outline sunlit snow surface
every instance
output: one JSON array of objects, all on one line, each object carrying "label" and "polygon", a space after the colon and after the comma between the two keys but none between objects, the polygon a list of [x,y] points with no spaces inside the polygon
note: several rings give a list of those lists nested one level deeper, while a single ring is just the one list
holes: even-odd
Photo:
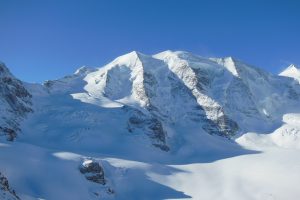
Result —
[{"label": "sunlit snow surface", "polygon": [[284,76],[288,77],[293,78],[299,82],[300,84],[300,69],[296,66],[292,64],[278,75],[283,76]]},{"label": "sunlit snow surface", "polygon": [[[268,145],[264,150],[228,158],[224,157],[214,160],[209,159],[212,155],[207,155],[206,161],[202,160],[205,155],[199,155],[203,158],[191,163],[182,161],[168,161],[160,163],[159,161],[135,161],[128,159],[103,156],[97,157],[97,153],[81,155],[69,152],[63,152],[55,150],[50,150],[27,144],[18,142],[13,145],[0,145],[0,158],[5,161],[0,168],[8,177],[12,186],[16,189],[22,199],[35,199],[39,198],[46,199],[126,199],[209,199],[262,199],[287,199],[296,200],[300,194],[297,186],[300,178],[299,169],[300,165],[299,150],[291,148],[282,148],[274,145],[271,149]],[[107,195],[104,189],[98,185],[85,180],[78,170],[78,166],[83,158],[92,156],[100,161],[106,172],[106,177],[116,192],[114,195]],[[93,192],[102,192],[100,197],[96,197]],[[125,151],[123,156],[127,157]]]},{"label": "sunlit snow surface", "polygon": [[[242,200],[298,200],[300,195],[299,187],[300,183],[300,114],[299,100],[289,100],[289,91],[293,89],[299,92],[299,86],[288,78],[280,78],[242,64],[238,64],[231,58],[219,59],[215,58],[207,59],[184,52],[175,52],[168,51],[152,56],[148,56],[135,52],[122,56],[100,69],[81,68],[73,75],[48,83],[51,87],[34,84],[25,85],[33,96],[34,113],[29,115],[22,125],[22,131],[14,143],[0,142],[0,170],[8,179],[11,186],[23,200],[44,199],[50,200],[69,199],[75,200],[116,199],[147,199],[152,200],[161,199]],[[159,110],[156,114],[161,118],[168,133],[167,143],[171,151],[165,152],[153,146],[148,136],[141,131],[131,132],[127,131],[129,113],[124,109],[128,106],[147,114],[145,107],[149,104],[156,106]],[[226,138],[208,134],[202,130],[201,122],[194,121],[195,107],[199,104],[216,108],[226,108],[221,112],[207,110],[206,114],[213,119],[225,113],[239,123],[240,129],[233,140]],[[84,161],[94,159],[103,166],[107,182],[105,186],[87,181],[78,168]],[[203,95],[195,86],[196,70],[203,72],[206,78],[213,80],[206,89],[211,88]],[[151,76],[157,86],[154,91],[144,85],[143,72]],[[113,188],[114,194],[107,193],[108,187]],[[149,91],[155,93],[150,99]]]},{"label": "sunlit snow surface", "polygon": [[290,113],[283,116],[283,125],[277,129],[272,133],[268,134],[264,134],[250,133],[245,134],[239,138],[237,140],[238,143],[251,149],[260,150],[272,148],[276,147],[280,147],[288,149],[299,149],[300,151],[300,114],[292,113]]}]

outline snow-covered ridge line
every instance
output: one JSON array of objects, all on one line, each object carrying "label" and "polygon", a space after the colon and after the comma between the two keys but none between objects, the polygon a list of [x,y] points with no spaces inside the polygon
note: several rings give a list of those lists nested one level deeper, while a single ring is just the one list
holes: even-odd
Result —
[{"label": "snow-covered ridge line", "polygon": [[[75,98],[83,102],[90,103],[103,107],[121,107],[125,105],[137,109],[142,112],[162,119],[167,122],[176,123],[185,118],[205,122],[202,128],[208,132],[226,136],[234,135],[238,130],[242,132],[248,130],[253,124],[254,130],[258,131],[261,127],[254,128],[259,122],[264,121],[264,130],[269,130],[275,120],[276,124],[281,122],[281,114],[286,111],[280,108],[286,98],[292,99],[291,95],[295,99],[299,97],[299,92],[292,83],[262,70],[251,66],[231,57],[223,58],[206,58],[182,51],[173,52],[169,50],[153,55],[146,55],[135,51],[118,57],[108,64],[98,69],[91,69],[81,68],[73,75],[54,81],[47,82],[48,90],[54,93],[60,92],[69,93]],[[79,71],[85,72],[78,77]],[[175,94],[175,90],[182,95]],[[180,104],[186,107],[181,109]]]},{"label": "snow-covered ridge line", "polygon": [[300,85],[292,79],[271,74],[230,57],[226,58],[206,58],[182,51],[166,51],[155,55],[147,55],[137,52],[132,52],[119,57],[101,68],[92,69],[87,67],[80,68],[73,74],[60,79],[47,81],[43,85],[24,83],[5,73],[0,74],[0,122],[8,126],[15,124],[19,131],[15,142],[4,141],[6,137],[0,137],[0,169],[9,180],[10,185],[21,199],[92,199],[180,199],[184,198],[201,199],[231,199],[235,200],[286,199],[294,200],[299,196],[298,183],[300,178],[297,172],[300,161],[298,152],[300,147],[299,139]]},{"label": "snow-covered ridge line", "polygon": [[[274,121],[279,123],[285,110],[279,108],[287,98],[296,100],[299,95],[299,89],[289,82],[280,78],[280,76],[273,75],[248,65],[232,57],[220,58],[206,58],[182,51],[173,52],[169,50],[153,55],[147,55],[134,51],[119,57],[103,67],[96,69],[81,67],[72,75],[53,81],[46,81],[43,86],[33,85],[28,84],[27,90],[36,95],[61,94],[67,94],[83,102],[109,108],[127,106],[132,107],[148,115],[168,123],[177,123],[187,118],[193,121],[204,122],[202,128],[211,134],[216,134],[224,136],[232,136],[238,131],[242,132],[249,129],[249,127],[261,121],[265,122],[264,130],[269,130]],[[179,105],[185,105],[184,109]],[[257,127],[255,131],[261,128]]]}]

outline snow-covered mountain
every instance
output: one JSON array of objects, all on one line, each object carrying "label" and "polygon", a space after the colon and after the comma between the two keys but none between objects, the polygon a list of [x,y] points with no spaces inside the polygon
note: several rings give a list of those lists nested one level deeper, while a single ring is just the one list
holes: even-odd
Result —
[{"label": "snow-covered mountain", "polygon": [[14,78],[4,64],[0,62],[0,114],[1,112],[0,119],[0,137],[2,136],[6,137],[6,139],[11,141],[14,140],[19,130],[19,124],[22,120],[28,113],[32,111],[31,106],[31,95],[24,87],[21,81]]},{"label": "snow-covered mountain", "polygon": [[[259,192],[255,194],[251,190],[261,186],[261,180],[269,184],[281,177],[274,176],[271,178],[251,180],[249,176],[229,173],[232,163],[238,171],[241,154],[246,157],[243,164],[251,162],[248,166],[241,166],[251,169],[252,162],[276,157],[274,151],[270,152],[271,156],[257,153],[271,144],[272,148],[287,148],[294,152],[298,151],[300,143],[298,137],[300,132],[298,118],[300,111],[300,86],[298,82],[284,76],[294,75],[290,67],[278,76],[269,73],[231,57],[223,58],[207,58],[180,51],[167,51],[152,55],[146,55],[135,51],[119,57],[106,65],[99,68],[82,67],[73,74],[59,79],[46,81],[42,84],[23,83],[12,76],[3,63],[0,67],[0,99],[1,103],[0,124],[0,161],[0,170],[7,178],[21,199],[127,199],[168,199],[173,198],[216,199],[216,195],[220,194],[219,199],[266,199],[269,192],[278,199],[285,199],[299,194],[297,190],[290,189],[290,196],[284,196],[282,190],[276,190],[276,185],[266,192],[265,188],[255,189]],[[252,185],[241,193],[234,185],[238,183],[237,179],[243,179],[242,186]],[[274,173],[280,172],[284,165],[278,164],[274,168]],[[257,170],[267,170],[270,166],[264,165]],[[204,189],[193,189],[193,183]],[[203,186],[203,177],[207,184],[213,187]],[[285,173],[288,178],[294,170]],[[223,180],[217,180],[224,176],[228,177]],[[16,142],[6,142],[7,138]],[[193,174],[192,178],[184,172]],[[6,130],[11,130],[12,134],[8,134]],[[280,156],[284,158],[285,154],[281,152]],[[217,162],[209,168],[211,162]],[[273,133],[268,136],[263,133]],[[298,158],[294,163],[300,163]]]},{"label": "snow-covered mountain", "polygon": [[284,70],[278,75],[283,76],[284,76],[293,78],[299,82],[300,84],[300,70],[296,65],[292,64]]}]

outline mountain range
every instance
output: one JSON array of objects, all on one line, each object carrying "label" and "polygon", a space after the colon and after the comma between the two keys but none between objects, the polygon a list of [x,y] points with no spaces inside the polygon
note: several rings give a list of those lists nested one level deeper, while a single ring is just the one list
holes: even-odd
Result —
[{"label": "mountain range", "polygon": [[4,63],[0,63],[0,199],[158,199],[285,199],[296,200],[300,194],[297,188],[300,178],[297,166],[300,166],[298,155],[300,147],[300,69],[293,64],[278,75],[275,75],[231,57],[221,58],[208,58],[181,51],[166,51],[153,55],[147,55],[135,51],[121,56],[104,66],[97,68],[81,67],[75,73],[56,80],[48,80],[41,84],[23,82],[14,77]]}]

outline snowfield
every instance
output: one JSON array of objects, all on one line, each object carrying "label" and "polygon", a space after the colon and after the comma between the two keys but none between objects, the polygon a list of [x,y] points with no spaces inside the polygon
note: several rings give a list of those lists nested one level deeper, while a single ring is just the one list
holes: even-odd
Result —
[{"label": "snowfield", "polygon": [[[206,58],[180,51],[167,51],[151,56],[133,52],[119,57],[110,63],[98,69],[83,67],[79,69],[72,75],[40,84],[23,83],[14,78],[3,64],[0,65],[0,100],[4,103],[0,105],[0,172],[7,180],[0,177],[0,200],[35,200],[39,199],[52,200],[68,199],[77,200],[117,199],[148,200],[165,199],[238,200],[298,200],[300,196],[300,86],[295,75],[289,72],[298,68],[290,67],[280,76],[270,74],[230,57],[226,58]],[[24,108],[21,116],[17,108]],[[17,96],[12,102],[10,96]]]},{"label": "snowfield", "polygon": [[[185,164],[160,164],[153,162],[143,162],[107,157],[96,157],[104,167],[109,186],[101,186],[97,184],[86,181],[77,169],[81,162],[87,156],[75,154],[70,152],[58,152],[39,148],[35,146],[19,143],[12,145],[5,145],[0,145],[0,158],[6,162],[1,162],[0,169],[8,178],[12,187],[16,189],[21,199],[129,199],[175,199],[242,199],[249,200],[256,199],[260,200],[271,199],[297,199],[300,194],[297,185],[300,179],[299,166],[300,168],[299,150],[275,147],[261,152],[256,152],[209,162],[201,162]],[[109,187],[117,191],[113,194],[106,193]],[[99,192],[99,196],[92,195]]]}]

